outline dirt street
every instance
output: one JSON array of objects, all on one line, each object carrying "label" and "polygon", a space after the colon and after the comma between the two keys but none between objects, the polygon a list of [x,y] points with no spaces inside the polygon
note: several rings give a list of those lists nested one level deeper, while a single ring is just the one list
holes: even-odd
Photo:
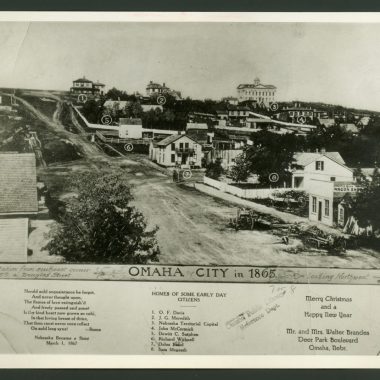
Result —
[{"label": "dirt street", "polygon": [[145,215],[151,226],[159,225],[158,238],[162,253],[159,263],[168,264],[196,264],[203,265],[207,264],[224,265],[267,265],[321,267],[369,268],[380,267],[380,259],[379,255],[355,251],[348,251],[346,255],[341,257],[331,256],[324,252],[291,253],[301,243],[293,239],[288,247],[281,243],[279,237],[264,231],[236,231],[227,227],[229,219],[236,215],[236,206],[218,200],[199,192],[191,187],[174,184],[170,178],[157,169],[145,158],[135,155],[129,155],[127,159],[117,159],[125,164],[130,180],[134,185],[135,204]]}]

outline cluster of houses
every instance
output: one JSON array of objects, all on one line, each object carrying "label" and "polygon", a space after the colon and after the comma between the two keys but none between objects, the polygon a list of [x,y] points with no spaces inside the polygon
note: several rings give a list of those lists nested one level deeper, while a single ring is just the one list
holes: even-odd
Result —
[{"label": "cluster of houses", "polygon": [[[164,167],[200,168],[209,162],[219,158],[223,167],[227,170],[234,166],[236,158],[242,153],[245,146],[251,144],[252,133],[265,130],[278,134],[308,135],[319,125],[329,127],[338,123],[353,133],[357,133],[360,127],[369,124],[370,116],[361,114],[355,115],[355,123],[349,123],[344,115],[330,115],[325,111],[305,106],[298,102],[281,108],[275,107],[271,117],[254,111],[248,106],[249,102],[271,107],[275,102],[277,87],[263,84],[256,77],[252,84],[240,84],[237,88],[237,97],[224,98],[225,107],[213,113],[191,112],[188,116],[188,123],[185,131],[143,129],[141,119],[135,119],[133,123],[125,119],[119,119],[119,137],[144,141],[149,147],[149,159]],[[309,219],[331,226],[335,225],[346,226],[351,216],[350,212],[351,202],[358,190],[353,173],[353,169],[348,167],[338,152],[327,152],[323,151],[313,152],[302,152],[295,154],[292,166],[292,189],[305,191],[309,197]],[[160,84],[150,81],[146,88],[146,97],[170,94],[180,99],[182,95],[177,91],[172,90],[164,84]],[[107,100],[104,105],[106,108],[125,107],[128,102]],[[145,105],[145,112],[151,109],[164,109],[159,105]],[[93,82],[89,81],[92,87]]]},{"label": "cluster of houses", "polygon": [[[98,80],[95,82],[83,76],[84,77],[73,80],[72,85],[70,88],[70,93],[76,96],[83,94],[89,96],[97,97],[105,94],[105,85]],[[146,96],[149,100],[149,98],[165,94],[170,95],[177,100],[181,100],[181,92],[170,88],[164,83],[162,84],[156,82],[150,81],[149,82],[146,87]],[[138,97],[145,98],[141,93],[135,92]]]},{"label": "cluster of houses", "polygon": [[36,159],[34,153],[17,153],[8,152],[4,153],[0,153],[0,262],[27,262],[28,250],[28,238],[31,231],[31,225],[30,220],[36,217],[39,208],[37,176],[36,173]]}]

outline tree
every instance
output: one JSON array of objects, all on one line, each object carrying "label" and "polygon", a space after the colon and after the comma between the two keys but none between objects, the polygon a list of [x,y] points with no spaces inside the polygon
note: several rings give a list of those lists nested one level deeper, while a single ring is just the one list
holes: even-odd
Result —
[{"label": "tree", "polygon": [[210,178],[217,180],[219,179],[222,174],[224,174],[224,170],[221,164],[221,162],[222,162],[220,158],[217,158],[215,161],[211,162],[206,166],[206,170],[205,175]]},{"label": "tree", "polygon": [[84,103],[83,107],[81,111],[88,121],[92,123],[97,123],[102,113],[102,106],[101,108],[99,103],[95,101],[95,100],[91,99]]},{"label": "tree", "polygon": [[143,112],[143,110],[141,104],[137,101],[131,101],[127,103],[123,110],[123,117],[132,118],[139,118],[142,116]]},{"label": "tree", "polygon": [[149,231],[144,217],[134,206],[129,205],[133,199],[130,188],[122,174],[109,173],[101,173],[97,174],[89,173],[73,179],[73,189],[77,192],[77,196],[68,200],[65,212],[58,217],[58,222],[50,233],[51,240],[46,247],[51,255],[59,255],[69,262],[113,263],[126,264],[142,264],[152,261],[158,261],[159,249],[156,238],[157,227]]},{"label": "tree", "polygon": [[250,173],[249,163],[247,160],[245,153],[243,151],[243,153],[237,156],[235,160],[235,164],[232,168],[230,173],[232,178],[235,182],[242,182],[246,181]]},{"label": "tree", "polygon": [[364,227],[371,225],[373,226],[374,230],[380,229],[380,215],[379,211],[380,207],[380,177],[379,172],[376,166],[372,177],[372,181],[362,180],[360,182],[361,188],[353,202],[353,214],[358,222],[359,226]]},{"label": "tree", "polygon": [[252,137],[253,144],[246,147],[244,154],[236,160],[235,167],[233,168],[232,175],[235,180],[243,181],[247,178],[249,173],[258,175],[261,185],[270,186],[269,175],[272,173],[277,173],[281,182],[290,180],[291,173],[289,169],[295,152],[301,149],[303,141],[296,136],[288,134],[284,135],[275,134],[269,131],[261,131],[254,134]]},{"label": "tree", "polygon": [[118,90],[117,88],[113,87],[107,92],[105,96],[107,99],[116,100],[125,100],[126,96],[127,98],[127,93],[124,91]]}]

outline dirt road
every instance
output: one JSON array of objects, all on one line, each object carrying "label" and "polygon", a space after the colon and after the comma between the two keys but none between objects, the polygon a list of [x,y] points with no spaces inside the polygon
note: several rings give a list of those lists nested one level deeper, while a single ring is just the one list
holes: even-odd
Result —
[{"label": "dirt road", "polygon": [[34,107],[34,106],[24,99],[19,97],[13,96],[20,103],[31,113],[41,121],[61,136],[71,141],[84,156],[91,161],[95,162],[104,158],[105,160],[105,154],[95,145],[88,142],[82,135],[78,135],[70,132],[64,128],[59,119],[62,108],[61,100],[57,100],[57,108],[53,116],[53,119],[50,118]]},{"label": "dirt road", "polygon": [[150,226],[159,225],[158,238],[162,253],[160,262],[166,264],[265,265],[321,267],[360,268],[380,268],[380,255],[373,254],[356,251],[350,251],[343,257],[330,256],[323,252],[292,253],[301,242],[294,240],[287,246],[281,243],[279,237],[264,231],[236,231],[227,227],[229,219],[236,215],[236,206],[215,199],[187,186],[183,186],[172,183],[171,178],[152,166],[143,156],[129,155],[127,159],[117,159],[123,166],[128,174],[129,182],[134,184],[135,204],[145,214]]}]

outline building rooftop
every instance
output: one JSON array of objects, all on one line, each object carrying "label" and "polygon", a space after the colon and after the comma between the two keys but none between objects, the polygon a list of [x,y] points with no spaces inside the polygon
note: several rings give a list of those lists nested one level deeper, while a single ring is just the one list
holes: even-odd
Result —
[{"label": "building rooftop", "polygon": [[186,129],[189,130],[189,129],[204,130],[208,130],[208,125],[205,123],[187,123]]},{"label": "building rooftop", "polygon": [[0,153],[0,214],[6,214],[17,213],[21,214],[36,213],[38,210],[36,173],[36,162],[34,153]]},{"label": "building rooftop", "polygon": [[325,126],[328,127],[335,125],[335,119],[333,118],[318,118],[318,120],[320,124]]},{"label": "building rooftop", "polygon": [[341,156],[339,152],[298,152],[300,153],[295,153],[293,158],[297,165],[301,166],[305,166],[311,163],[324,156],[327,157],[341,165],[345,165],[345,162]]},{"label": "building rooftop", "polygon": [[158,83],[151,81],[150,81],[146,88],[149,89],[156,88],[160,88],[169,89],[165,84],[164,82],[162,85]]},{"label": "building rooftop", "polygon": [[142,125],[142,120],[139,118],[120,118],[119,121],[119,125]]},{"label": "building rooftop", "polygon": [[90,83],[92,83],[94,82],[84,77],[82,78],[80,78],[73,81],[74,82]]},{"label": "building rooftop", "polygon": [[345,131],[349,132],[354,133],[354,134],[359,133],[359,129],[358,128],[355,124],[351,123],[347,123],[345,124],[341,124],[339,125],[345,129]]},{"label": "building rooftop", "polygon": [[0,262],[27,262],[27,255],[28,233],[28,218],[6,219],[0,219]]},{"label": "building rooftop", "polygon": [[171,135],[162,140],[157,143],[157,146],[167,146],[172,143],[178,140],[183,137],[186,137],[192,140],[196,143],[198,143],[195,139],[187,135],[183,134],[178,134],[174,135]]},{"label": "building rooftop", "polygon": [[255,89],[276,89],[277,87],[273,85],[267,85],[260,83],[258,84],[239,84],[237,88],[240,89],[246,88]]},{"label": "building rooftop", "polygon": [[125,108],[125,106],[131,103],[130,101],[114,100],[106,100],[103,105],[103,106],[108,108],[112,108],[116,105],[120,106],[119,107],[119,109],[121,109]]}]

